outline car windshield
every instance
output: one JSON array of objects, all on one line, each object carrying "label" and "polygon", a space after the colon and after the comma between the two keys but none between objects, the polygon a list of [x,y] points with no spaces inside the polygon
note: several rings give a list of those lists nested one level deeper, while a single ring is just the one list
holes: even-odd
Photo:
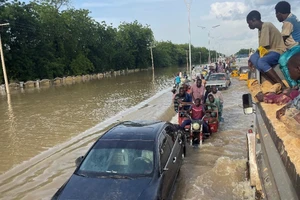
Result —
[{"label": "car windshield", "polygon": [[222,80],[226,80],[226,78],[225,74],[212,74],[208,77],[208,81]]},{"label": "car windshield", "polygon": [[154,141],[136,140],[125,141],[123,140],[102,140],[97,142],[93,149],[89,152],[77,172],[77,174],[94,177],[101,176],[124,175],[149,175],[153,172],[154,160],[154,155],[153,151],[154,147]]}]

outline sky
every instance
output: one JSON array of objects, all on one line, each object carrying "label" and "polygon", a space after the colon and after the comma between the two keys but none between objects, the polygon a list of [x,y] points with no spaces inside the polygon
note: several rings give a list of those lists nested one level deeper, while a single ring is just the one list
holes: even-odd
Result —
[{"label": "sky", "polygon": [[[271,22],[280,30],[282,25],[275,17],[275,11],[274,7],[279,0],[252,0],[238,1],[234,0],[230,1],[220,0],[219,1],[213,0],[72,0],[71,5],[76,8],[87,9],[91,11],[91,17],[100,22],[103,21],[116,27],[122,22],[131,22],[136,20],[144,25],[149,24],[157,41],[170,41],[177,44],[185,43],[189,43],[188,20],[188,10],[185,2],[190,3],[191,42],[193,46],[204,47],[218,51],[228,55],[235,53],[242,48],[258,48],[258,35],[257,30],[250,30],[246,22],[246,16],[252,10],[258,10],[262,16],[262,21]],[[300,17],[300,0],[288,0],[292,8],[292,13]],[[220,24],[220,26],[213,28],[212,27]],[[207,36],[210,31],[210,37]]]}]

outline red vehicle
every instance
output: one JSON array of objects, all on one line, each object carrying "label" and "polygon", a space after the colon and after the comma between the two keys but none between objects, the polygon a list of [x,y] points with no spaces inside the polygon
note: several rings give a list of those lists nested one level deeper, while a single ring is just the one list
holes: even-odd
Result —
[{"label": "red vehicle", "polygon": [[207,133],[203,132],[203,121],[207,122],[208,126],[213,128],[212,132],[216,132],[215,123],[212,123],[210,126],[210,121],[213,122],[213,121],[208,115],[204,115],[202,119],[195,120],[191,118],[191,113],[188,113],[180,108],[178,114],[178,124],[181,125],[183,121],[189,119],[191,120],[191,124],[187,125],[184,127],[187,137],[187,139],[191,146],[198,146],[199,144],[201,145],[204,140],[205,137],[209,137],[211,133]]}]

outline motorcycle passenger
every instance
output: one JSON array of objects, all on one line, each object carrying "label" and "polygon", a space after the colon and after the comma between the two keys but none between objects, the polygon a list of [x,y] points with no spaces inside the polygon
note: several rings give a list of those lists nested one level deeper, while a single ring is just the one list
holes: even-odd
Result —
[{"label": "motorcycle passenger", "polygon": [[[205,113],[205,109],[203,105],[202,103],[201,105],[201,100],[202,99],[198,98],[195,100],[195,104],[193,104],[187,112],[191,112],[191,119],[194,120],[201,120],[203,117]],[[209,127],[207,123],[203,121],[203,132],[206,133],[210,133]],[[191,124],[191,120],[189,119],[185,120],[184,120],[180,126],[183,128],[187,125]]]},{"label": "motorcycle passenger", "polygon": [[182,105],[183,110],[188,111],[190,108],[191,103],[192,105],[192,97],[187,93],[186,92],[184,88],[182,87],[179,88],[179,93],[175,95],[174,100],[174,108],[175,112],[177,112],[178,113],[180,105]]},{"label": "motorcycle passenger", "polygon": [[191,94],[191,88],[187,83],[183,83],[182,86],[187,94]]},{"label": "motorcycle passenger", "polygon": [[198,97],[201,101],[201,103],[203,102],[204,92],[205,89],[203,85],[202,86],[202,81],[200,78],[196,80],[196,84],[195,82],[191,87],[191,93],[190,93],[194,102],[195,102],[195,101]]},{"label": "motorcycle passenger", "polygon": [[222,93],[219,91],[218,90],[216,86],[213,86],[212,89],[211,93],[209,93],[213,95],[215,99],[219,101],[220,107],[218,108],[219,110],[219,118],[222,120],[220,121],[224,121],[223,117],[222,119],[223,104],[224,102]]},{"label": "motorcycle passenger", "polygon": [[203,100],[204,103],[207,102],[208,96],[211,92],[211,87],[210,86],[206,86],[206,88],[204,96],[204,102]]},{"label": "motorcycle passenger", "polygon": [[211,94],[209,94],[208,97],[206,104],[207,104],[207,111],[211,113],[211,117],[214,117],[212,118],[216,117],[216,116],[215,112],[218,111],[218,121],[222,120],[221,119],[221,118],[220,114],[219,109],[221,109],[219,99],[215,99],[213,95]]}]

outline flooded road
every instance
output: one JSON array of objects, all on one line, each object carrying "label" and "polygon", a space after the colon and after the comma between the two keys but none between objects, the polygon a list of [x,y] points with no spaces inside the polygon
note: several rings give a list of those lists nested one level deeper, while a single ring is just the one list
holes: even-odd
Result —
[{"label": "flooded road", "polygon": [[170,79],[171,75],[175,73],[176,68],[156,71],[155,80],[152,80],[152,70],[144,71],[126,75],[119,76],[77,84],[58,87],[44,88],[27,90],[23,93],[12,90],[11,102],[9,106],[5,95],[0,95],[0,153],[0,174],[44,151],[56,145],[66,141],[105,120],[149,98],[159,91],[171,86],[172,80]]},{"label": "flooded road", "polygon": [[[0,102],[1,113],[5,113],[5,117],[1,115],[0,124],[0,133],[5,141],[1,140],[1,158],[0,193],[0,199],[29,199],[50,199],[60,186],[68,179],[75,169],[75,158],[84,155],[97,138],[109,127],[119,121],[138,119],[153,120],[151,119],[171,120],[174,115],[171,105],[172,94],[169,89],[172,83],[171,75],[176,72],[170,71],[158,72],[153,82],[152,77],[152,72],[142,72],[114,78],[63,87],[52,88],[30,93],[20,93],[12,95],[12,109],[8,109],[5,101]],[[252,116],[244,116],[241,106],[241,96],[247,89],[245,83],[232,79],[233,83],[229,90],[223,92],[225,101],[224,106],[224,115],[225,121],[220,127],[220,131],[205,142],[201,149],[188,148],[188,156],[185,160],[180,173],[173,199],[177,200],[198,199],[253,199],[253,191],[245,179],[246,157],[246,139],[245,132],[251,124]]]},{"label": "flooded road", "polygon": [[[249,183],[246,179],[246,160],[247,156],[246,133],[250,127],[253,119],[253,115],[247,116],[243,114],[241,97],[247,90],[246,82],[232,78],[232,84],[227,91],[222,91],[224,102],[223,116],[225,121],[220,124],[218,133],[213,134],[210,138],[205,141],[200,149],[189,148],[176,185],[176,190],[173,196],[173,200],[215,200],[224,199],[228,200],[255,199],[255,190],[251,188]],[[171,121],[176,122],[178,118],[174,117]]]}]

